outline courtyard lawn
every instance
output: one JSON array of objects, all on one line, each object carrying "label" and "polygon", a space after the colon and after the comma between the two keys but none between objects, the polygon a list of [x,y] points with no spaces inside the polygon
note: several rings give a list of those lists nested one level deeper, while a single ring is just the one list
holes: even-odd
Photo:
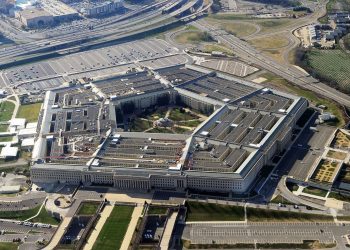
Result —
[{"label": "courtyard lawn", "polygon": [[161,214],[166,214],[166,213],[168,209],[167,207],[154,206],[150,206],[148,210],[148,215]]},{"label": "courtyard lawn", "polygon": [[35,104],[30,104],[22,105],[20,106],[16,117],[19,118],[25,118],[27,122],[35,122],[39,119],[38,118],[42,103],[33,103]]},{"label": "courtyard lawn", "polygon": [[307,187],[303,189],[303,192],[308,194],[324,197],[327,195],[328,191],[312,187]]},{"label": "courtyard lawn", "polygon": [[97,203],[89,203],[85,202],[87,203],[83,203],[80,208],[77,214],[80,215],[91,216],[95,214],[98,208],[99,204]]},{"label": "courtyard lawn", "polygon": [[6,101],[0,103],[0,122],[7,121],[11,120],[12,115],[15,108],[15,106],[12,102]]},{"label": "courtyard lawn", "polygon": [[116,250],[120,249],[121,245],[130,222],[134,207],[128,206],[117,206],[113,208],[113,209],[110,215],[105,223],[94,244],[92,250]]},{"label": "courtyard lawn", "polygon": [[170,113],[169,118],[170,119],[174,121],[184,121],[198,119],[198,117],[197,116],[190,113],[191,112],[186,112],[184,109],[174,108],[176,109],[172,109]]}]

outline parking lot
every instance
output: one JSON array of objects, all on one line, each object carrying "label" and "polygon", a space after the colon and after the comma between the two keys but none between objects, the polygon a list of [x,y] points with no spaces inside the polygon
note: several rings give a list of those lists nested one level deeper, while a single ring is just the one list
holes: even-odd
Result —
[{"label": "parking lot", "polygon": [[153,68],[157,68],[179,64],[187,62],[187,57],[179,53],[177,49],[172,47],[164,41],[155,39],[149,39],[130,43],[126,43],[114,46],[64,56],[58,59],[45,61],[24,66],[11,68],[3,71],[0,77],[0,86],[6,86],[21,85],[21,89],[25,92],[36,90],[46,90],[60,85],[64,82],[84,76],[93,77],[107,75],[128,70],[139,65],[149,66]]},{"label": "parking lot", "polygon": [[27,192],[27,193],[14,197],[0,197],[0,211],[16,211],[26,209],[30,209],[38,206],[42,204],[45,199],[46,196],[44,192]]},{"label": "parking lot", "polygon": [[207,60],[202,62],[201,61],[200,65],[214,70],[222,71],[222,72],[231,74],[236,76],[243,77],[244,77],[260,70],[254,67],[238,61],[224,60]]},{"label": "parking lot", "polygon": [[210,244],[214,241],[218,244],[256,243],[301,243],[305,240],[318,240],[322,243],[332,243],[336,239],[340,240],[344,234],[349,233],[349,226],[336,225],[335,223],[301,223],[295,222],[291,223],[283,222],[282,223],[276,222],[253,222],[251,223],[194,223],[186,226],[183,233],[183,238],[190,239],[193,244]]}]

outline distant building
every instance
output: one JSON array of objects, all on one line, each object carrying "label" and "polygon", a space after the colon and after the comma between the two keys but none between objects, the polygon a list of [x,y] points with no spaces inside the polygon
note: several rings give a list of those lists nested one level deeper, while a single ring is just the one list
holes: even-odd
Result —
[{"label": "distant building", "polygon": [[114,0],[110,1],[102,1],[98,3],[87,3],[83,5],[80,11],[84,16],[92,17],[99,16],[107,15],[115,12],[123,6],[123,4],[122,0]]},{"label": "distant building", "polygon": [[21,144],[21,148],[25,150],[32,150],[34,146],[35,141],[34,137],[30,137],[32,138],[27,138],[22,140]]},{"label": "distant building", "polygon": [[35,28],[47,26],[52,24],[54,20],[53,16],[50,13],[43,9],[24,9],[26,10],[19,11],[15,13],[15,17],[22,22],[22,24],[26,27],[31,28]]},{"label": "distant building", "polygon": [[75,9],[64,3],[60,1],[56,0],[41,0],[40,3],[42,8],[53,16],[54,21],[58,22],[62,22],[69,21],[79,18],[79,14]]},{"label": "distant building", "polygon": [[10,9],[14,7],[15,3],[15,0],[0,0],[0,12],[3,13],[8,14]]},{"label": "distant building", "polygon": [[17,147],[5,146],[7,147],[3,147],[0,154],[0,158],[3,159],[13,159],[17,157],[18,151],[18,147]]}]

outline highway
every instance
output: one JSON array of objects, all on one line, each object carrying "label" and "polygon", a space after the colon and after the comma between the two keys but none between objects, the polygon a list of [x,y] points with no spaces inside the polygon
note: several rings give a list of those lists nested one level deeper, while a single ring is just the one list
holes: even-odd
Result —
[{"label": "highway", "polygon": [[[181,21],[184,17],[176,19],[172,17],[172,13],[162,14],[163,9],[170,3],[175,2],[173,1],[166,0],[149,6],[145,9],[137,10],[124,16],[120,17],[119,21],[113,20],[108,24],[98,25],[92,30],[83,30],[79,32],[75,32],[52,38],[33,42],[22,45],[13,46],[2,50],[0,53],[0,57],[2,58],[1,64],[6,64],[27,58],[31,58],[32,54],[43,55],[55,51],[57,52],[63,49],[71,48],[67,51],[70,52],[72,48],[77,49],[86,46],[90,46],[105,42],[112,41],[153,30],[159,28]],[[174,10],[178,14],[184,13],[193,8],[193,4],[185,4],[186,8],[182,7],[179,9],[182,11]],[[205,8],[201,9],[202,5],[196,10],[201,11],[205,11]]]},{"label": "highway", "polygon": [[193,25],[201,30],[209,33],[217,41],[231,47],[237,56],[249,62],[280,76],[294,84],[306,89],[310,90],[322,96],[324,96],[337,102],[345,106],[350,107],[350,99],[347,95],[320,82],[316,79],[301,71],[291,66],[281,64],[275,61],[271,58],[262,54],[262,53],[246,42],[241,40],[233,35],[230,34],[223,30],[215,28],[202,19],[203,20],[197,20],[192,22]]}]

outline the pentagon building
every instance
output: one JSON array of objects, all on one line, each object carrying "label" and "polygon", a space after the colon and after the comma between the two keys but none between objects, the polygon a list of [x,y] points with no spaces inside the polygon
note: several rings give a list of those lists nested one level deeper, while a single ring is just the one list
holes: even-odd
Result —
[{"label": "the pentagon building", "polygon": [[[253,83],[198,67],[190,66],[178,66],[159,70],[143,69],[131,70],[127,73],[104,79],[81,81],[47,92],[39,121],[38,134],[33,152],[32,182],[40,182],[81,183],[85,185],[107,185],[122,189],[149,190],[153,189],[215,191],[222,192],[244,193],[252,186],[263,166],[270,164],[273,156],[286,149],[291,140],[293,127],[308,105],[307,100],[274,90],[268,89]],[[208,114],[208,119],[204,121],[190,134],[131,132],[123,128],[126,112],[142,112],[148,108],[158,105],[170,105],[180,103],[191,109],[200,111]]]}]

